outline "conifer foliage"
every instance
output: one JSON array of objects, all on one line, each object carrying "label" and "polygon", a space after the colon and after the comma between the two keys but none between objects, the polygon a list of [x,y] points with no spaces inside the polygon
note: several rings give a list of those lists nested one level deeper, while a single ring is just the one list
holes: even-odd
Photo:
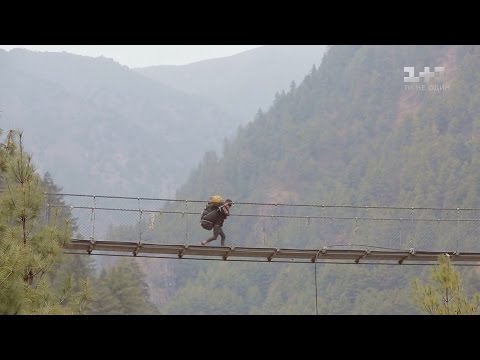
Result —
[{"label": "conifer foliage", "polygon": [[71,237],[70,220],[51,211],[48,217],[40,216],[44,207],[44,191],[43,184],[33,165],[31,156],[24,151],[21,132],[9,131],[1,146],[0,155],[0,184],[2,191],[0,195],[0,314],[65,314],[84,313],[90,298],[88,282],[83,280],[78,291],[74,291],[72,281],[65,281],[58,291],[52,287],[46,275],[52,270],[53,266],[61,261],[63,246]]},{"label": "conifer foliage", "polygon": [[158,310],[155,307],[149,300],[150,296],[148,286],[144,279],[145,276],[135,259],[123,259],[107,270],[103,269],[96,285],[96,296],[89,313],[93,315],[137,315],[158,314]]},{"label": "conifer foliage", "polygon": [[433,315],[468,315],[477,314],[480,306],[480,293],[476,294],[470,299],[463,289],[461,275],[454,267],[450,259],[446,254],[439,257],[439,265],[430,273],[430,283],[424,284],[420,283],[417,278],[413,284],[413,295],[414,301],[425,313]]}]

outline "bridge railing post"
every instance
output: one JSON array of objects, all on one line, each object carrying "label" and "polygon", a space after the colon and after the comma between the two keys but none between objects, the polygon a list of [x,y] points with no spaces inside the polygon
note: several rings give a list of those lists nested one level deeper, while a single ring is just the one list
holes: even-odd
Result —
[{"label": "bridge railing post", "polygon": [[142,219],[143,211],[141,207],[140,198],[137,198],[138,204],[139,218],[138,222],[139,236],[138,243],[141,244],[142,242],[142,228],[143,224],[142,223]]},{"label": "bridge railing post", "polygon": [[96,201],[96,197],[94,194],[93,199],[93,205],[91,209],[92,210],[91,217],[91,233],[90,240],[92,240],[92,242],[95,238],[95,215]]},{"label": "bridge railing post", "polygon": [[457,208],[457,216],[456,233],[456,246],[455,251],[458,252],[459,250],[459,234],[460,216],[460,210],[461,209]]},{"label": "bridge railing post", "polygon": [[413,206],[411,209],[411,224],[410,239],[408,244],[411,249],[414,249],[415,247],[415,231],[414,216],[414,212],[415,208]]},{"label": "bridge railing post", "polygon": [[185,210],[182,214],[184,220],[185,232],[185,245],[188,245],[188,208],[188,200],[185,200]]}]

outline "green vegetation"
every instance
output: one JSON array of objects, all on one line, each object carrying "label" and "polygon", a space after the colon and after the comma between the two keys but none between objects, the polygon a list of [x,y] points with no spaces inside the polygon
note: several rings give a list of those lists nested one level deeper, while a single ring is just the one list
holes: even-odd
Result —
[{"label": "green vegetation", "polygon": [[144,280],[144,275],[139,266],[136,259],[123,259],[115,265],[107,270],[102,270],[96,286],[96,298],[91,309],[90,314],[105,315],[115,314],[126,315],[133,315],[158,314],[158,310],[150,303],[148,286]]},{"label": "green vegetation", "polygon": [[[480,46],[330,46],[320,67],[312,69],[303,82],[286,93],[277,93],[273,106],[267,112],[258,112],[255,121],[240,128],[235,138],[224,143],[224,156],[220,158],[213,153],[208,154],[177,193],[178,198],[208,198],[212,190],[229,196],[237,202],[284,202],[297,203],[413,206],[461,208],[480,208],[480,139],[477,135],[480,129],[480,80]],[[414,278],[427,276],[425,267],[377,267],[333,265],[319,268],[318,278],[319,298],[319,313],[326,314],[415,314],[419,311],[410,301],[409,282]],[[293,285],[280,279],[295,279],[297,288],[305,287],[305,294],[310,291],[307,270],[297,265],[291,265],[288,270],[266,273],[270,287],[254,306],[241,311],[284,314],[310,312],[313,295],[305,295],[308,299],[296,300],[300,290],[285,290]],[[417,70],[425,66],[445,66],[448,91],[408,91],[403,86],[403,66],[415,66]],[[399,231],[385,225],[381,233],[371,234],[369,244],[404,248],[410,246],[448,250],[455,250],[455,235],[438,237],[443,228],[432,226],[426,241],[407,244],[391,236]],[[321,227],[305,236],[290,224],[267,231],[269,235],[281,234],[284,247],[316,247],[325,234],[349,240],[350,229]],[[248,229],[256,229],[262,226],[262,220],[237,218],[230,219],[225,230],[236,246],[261,243]],[[194,294],[193,287],[209,294],[218,290],[223,284],[205,282],[193,272],[191,276],[178,271],[176,295]],[[474,228],[468,237],[458,239],[460,249],[478,249],[478,232]],[[471,268],[462,270],[468,291],[476,288],[477,273]],[[249,287],[258,284],[262,271],[251,271]],[[180,301],[168,307],[178,313],[191,311],[188,304],[180,310]],[[210,305],[209,313],[221,313],[225,308]],[[211,269],[201,269],[207,273],[214,272],[218,264],[210,264]],[[236,283],[234,276],[225,283]],[[475,218],[478,213],[468,214]]]},{"label": "green vegetation", "polygon": [[78,255],[63,255],[63,246],[72,238],[72,231],[77,225],[69,207],[62,207],[65,203],[61,196],[54,194],[61,191],[47,172],[42,180],[34,168],[31,156],[25,153],[21,133],[9,131],[4,142],[0,146],[0,222],[0,314],[154,314],[159,312],[149,301],[149,289],[143,279],[145,275],[135,263],[121,262],[117,265],[102,270],[100,277],[96,277],[95,264],[91,258]]},{"label": "green vegetation", "polygon": [[[461,208],[480,208],[480,46],[351,46],[330,46],[320,67],[313,67],[302,82],[276,94],[272,107],[267,111],[259,111],[254,121],[240,128],[235,138],[224,141],[223,157],[210,151],[177,193],[177,199],[208,199],[212,193],[226,194],[238,203],[245,202],[383,205]],[[144,280],[149,279],[150,291],[163,297],[155,303],[163,314],[315,314],[315,289],[313,285],[313,267],[296,264],[242,264],[174,261],[166,262],[159,260],[129,274],[126,264],[113,265],[101,271],[98,284],[93,287],[97,293],[91,313],[147,313],[151,311]],[[318,309],[320,314],[416,314],[420,312],[411,301],[411,281],[415,278],[426,280],[429,268],[414,266],[326,265],[317,267]],[[227,243],[240,246],[261,244],[266,239],[258,239],[258,229],[264,229],[272,246],[281,241],[283,247],[316,248],[328,233],[330,239],[351,242],[352,230],[343,226],[319,226],[307,235],[291,223],[265,224],[264,219],[231,217],[226,225]],[[465,313],[476,310],[476,297],[472,300],[463,293],[459,275],[442,259],[430,286],[416,282],[416,301],[422,311],[448,313]],[[409,225],[411,244],[392,235],[399,231],[387,224],[381,231],[370,233],[369,246],[381,245],[402,248],[409,246],[441,250],[478,250],[478,225],[462,238],[436,224],[422,237],[415,225]],[[1,224],[3,252],[10,251],[9,238],[27,239],[27,245],[36,233],[41,238],[40,226],[30,223],[41,207],[32,189],[32,199],[16,209],[2,206]],[[404,88],[404,66],[445,66],[447,91],[411,91]],[[183,230],[188,217],[182,218],[182,224],[175,223],[167,213],[156,217],[155,228],[142,230],[142,240],[181,243],[188,235]],[[39,268],[33,260],[31,265],[23,264],[18,273],[22,281],[2,293],[7,304],[29,285],[29,265],[36,272]],[[461,270],[466,295],[480,291],[479,275],[473,267]],[[16,178],[8,176],[9,146],[4,146],[0,164],[5,170],[5,185]],[[8,255],[0,276],[5,279],[16,258]],[[137,234],[138,228],[110,228],[110,234],[129,232]],[[168,209],[176,210],[184,208],[185,204],[169,204]],[[468,216],[478,220],[478,212],[472,212]],[[6,192],[2,197],[2,204],[8,204]],[[143,173],[132,169],[129,175]],[[167,145],[174,148],[179,144],[172,142]]]},{"label": "green vegetation", "polygon": [[3,191],[0,196],[0,314],[66,314],[83,313],[90,298],[88,282],[82,280],[78,286],[78,291],[74,291],[74,282],[65,278],[58,290],[53,288],[46,275],[51,271],[53,266],[61,261],[63,245],[71,239],[71,228],[68,220],[56,214],[51,214],[49,221],[45,223],[39,219],[43,201],[43,188],[41,180],[36,173],[29,155],[24,152],[21,133],[10,131],[1,151],[2,175],[2,184]]},{"label": "green vegetation", "polygon": [[432,270],[430,276],[430,283],[422,284],[417,278],[413,284],[413,297],[414,301],[420,308],[424,312],[431,315],[468,315],[477,314],[480,306],[480,293],[477,293],[470,299],[463,289],[461,275],[453,266],[449,257],[442,254],[439,258],[439,265]]}]

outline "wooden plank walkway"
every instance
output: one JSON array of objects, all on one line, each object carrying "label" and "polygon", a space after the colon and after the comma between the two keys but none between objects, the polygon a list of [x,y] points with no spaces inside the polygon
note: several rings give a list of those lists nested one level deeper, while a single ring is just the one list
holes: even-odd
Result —
[{"label": "wooden plank walkway", "polygon": [[239,261],[292,262],[319,262],[326,263],[331,262],[352,263],[356,264],[363,263],[385,263],[396,265],[411,263],[436,263],[440,254],[449,254],[453,263],[465,264],[469,263],[480,265],[480,253],[467,253],[423,251],[396,251],[361,249],[336,249],[332,248],[314,249],[298,249],[250,247],[233,247],[186,245],[166,245],[146,243],[80,240],[74,239],[63,248],[71,253],[109,255],[126,253],[135,256],[171,258],[188,259],[235,260]]}]

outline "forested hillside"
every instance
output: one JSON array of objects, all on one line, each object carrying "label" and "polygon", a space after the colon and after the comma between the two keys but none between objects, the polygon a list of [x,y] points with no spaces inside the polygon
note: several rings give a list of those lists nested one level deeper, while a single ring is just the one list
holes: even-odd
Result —
[{"label": "forested hillside", "polygon": [[[300,85],[284,95],[277,96],[274,104],[267,112],[258,114],[254,122],[240,129],[236,137],[224,145],[224,158],[209,154],[178,193],[178,198],[206,198],[212,193],[224,194],[238,202],[272,202],[334,204],[414,206],[480,208],[480,155],[480,46],[331,46],[320,67],[312,71]],[[243,265],[215,264],[198,266],[194,277],[191,270],[182,270],[183,264],[176,264],[180,279],[176,295],[171,298],[169,310],[174,313],[295,313],[314,312],[311,280],[313,268],[299,265]],[[413,278],[422,274],[422,267],[392,267],[325,265],[318,267],[319,309],[323,314],[354,313],[415,313],[416,309],[410,302],[409,289]],[[416,75],[426,67],[445,67],[445,78],[436,91],[406,88],[403,79],[406,66],[415,67]],[[238,228],[232,218],[224,228],[234,245],[244,245],[250,228]],[[289,247],[318,247],[313,239],[291,236]],[[471,270],[465,270],[470,286],[478,284],[478,274]],[[217,291],[221,292],[214,305],[206,299]]]},{"label": "forested hillside", "polygon": [[[271,203],[417,207],[480,208],[480,46],[352,46],[330,46],[319,68],[314,67],[300,84],[276,95],[272,106],[266,111],[257,113],[253,122],[241,127],[233,138],[224,140],[222,152],[195,152],[202,160],[176,194],[178,199],[207,199],[213,194],[221,194],[236,201],[233,213],[249,212],[248,203]],[[419,310],[411,301],[411,286],[414,279],[425,275],[426,267],[366,265],[302,264],[216,262],[154,259],[137,267],[123,262],[98,276],[97,296],[105,300],[94,303],[91,313],[152,313],[156,312],[172,314],[314,314],[318,308],[319,314],[416,314]],[[266,241],[258,238],[260,228],[269,240],[282,236],[282,247],[319,249],[325,233],[337,240],[342,233],[342,245],[349,245],[355,232],[337,225],[332,227],[320,226],[308,232],[280,220],[267,228],[261,218],[233,216],[226,220],[227,246],[256,246]],[[37,106],[43,96],[53,94],[65,105],[79,91],[76,79],[65,93],[65,86],[42,80],[39,90],[31,92],[25,84],[36,83],[37,77],[20,70],[0,53],[0,75],[7,80],[0,83],[0,91],[11,105],[28,99],[29,106]],[[180,227],[167,216],[157,216],[155,225],[142,232],[143,239],[152,242],[181,243],[192,230]],[[404,67],[414,67],[416,77],[427,67],[444,67],[444,78],[427,84],[423,76],[416,87],[404,82]],[[479,271],[472,267],[461,269],[468,294],[480,290]],[[418,246],[422,244],[397,243],[386,224],[380,237],[371,236],[369,246],[387,243],[395,247]],[[442,227],[431,231],[430,239],[437,248],[445,249],[452,239],[438,237]],[[478,246],[478,227],[472,227],[468,238],[461,239],[463,247]],[[58,120],[58,127],[41,134],[55,143],[57,129],[62,129],[61,117],[55,110],[48,114]],[[108,238],[114,238],[117,231],[136,232],[125,225],[122,229],[110,228]],[[9,227],[9,214],[0,216],[0,230]],[[187,203],[167,204],[167,210],[184,210]],[[117,84],[103,94],[107,98],[119,88],[128,89]],[[29,111],[31,116],[49,108],[38,106]],[[85,273],[89,272],[89,264],[76,264]],[[106,165],[111,157],[111,149],[105,149]],[[101,165],[98,172],[105,175],[109,166]],[[182,155],[165,152],[178,162]],[[17,292],[21,282],[8,284]],[[17,106],[15,113],[21,114],[25,106]],[[88,100],[102,107],[103,101],[96,102],[94,97]],[[292,211],[292,215],[306,211],[300,208]],[[101,124],[102,114],[92,124]],[[7,298],[16,292],[3,292]],[[184,149],[187,157],[194,150]],[[2,241],[15,239],[3,236]]]}]

